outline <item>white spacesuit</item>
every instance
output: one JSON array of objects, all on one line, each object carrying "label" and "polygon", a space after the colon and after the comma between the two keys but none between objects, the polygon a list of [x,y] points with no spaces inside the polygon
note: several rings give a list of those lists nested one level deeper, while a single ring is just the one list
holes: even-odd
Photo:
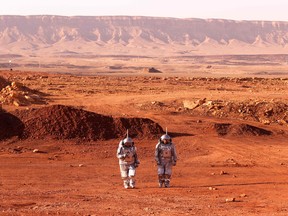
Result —
[{"label": "white spacesuit", "polygon": [[120,170],[121,176],[124,182],[124,186],[126,189],[130,187],[131,188],[135,188],[135,179],[136,169],[140,163],[137,155],[136,148],[133,141],[130,137],[124,138],[126,139],[120,141],[119,146],[117,150],[117,157],[119,160]]},{"label": "white spacesuit", "polygon": [[177,155],[175,146],[172,142],[172,141],[170,137],[167,133],[164,135],[162,135],[157,145],[156,144],[155,155],[155,159],[157,163],[158,169],[158,173],[159,187],[163,187],[163,183],[165,187],[170,187],[170,180],[172,173],[172,166],[175,166],[177,161]]}]

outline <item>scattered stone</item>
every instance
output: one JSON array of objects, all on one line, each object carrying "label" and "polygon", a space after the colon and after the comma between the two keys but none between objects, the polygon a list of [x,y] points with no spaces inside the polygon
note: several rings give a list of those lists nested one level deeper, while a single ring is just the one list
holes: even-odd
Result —
[{"label": "scattered stone", "polygon": [[264,101],[252,100],[240,101],[238,102],[234,101],[212,100],[201,99],[199,100],[183,100],[183,108],[185,108],[191,112],[197,108],[197,114],[208,116],[213,116],[223,118],[237,119],[254,121],[259,122],[266,125],[276,124],[283,125],[288,125],[288,120],[286,112],[288,108],[288,104],[282,101]]},{"label": "scattered stone", "polygon": [[79,167],[84,167],[84,164],[79,164]]},{"label": "scattered stone", "polygon": [[207,188],[210,190],[217,190],[217,188],[211,187]]},{"label": "scattered stone", "polygon": [[277,123],[280,125],[287,125],[287,122],[283,119],[279,120],[277,120]]},{"label": "scattered stone", "polygon": [[24,147],[18,146],[17,147],[13,149],[13,151],[21,153],[21,151],[24,149],[22,148]]},{"label": "scattered stone", "polygon": [[241,194],[240,193],[239,197],[243,198],[248,196],[245,194]]},{"label": "scattered stone", "polygon": [[183,107],[187,109],[193,110],[202,105],[206,102],[206,98],[202,98],[204,99],[200,99],[196,101],[194,101],[184,100],[183,103]]},{"label": "scattered stone", "polygon": [[42,93],[24,86],[22,83],[16,82],[12,82],[9,86],[9,83],[6,87],[0,88],[0,103],[17,106],[17,107],[22,106],[27,106],[31,104],[46,104],[45,99],[38,94],[45,95]]},{"label": "scattered stone", "polygon": [[33,153],[47,153],[47,152],[39,150],[40,149],[35,149],[34,148]]},{"label": "scattered stone", "polygon": [[271,121],[269,120],[261,120],[261,124],[262,123],[265,125],[270,125],[271,123]]},{"label": "scattered stone", "polygon": [[152,101],[151,104],[157,106],[164,106],[164,103],[162,102],[156,101]]},{"label": "scattered stone", "polygon": [[20,101],[13,101],[13,103],[12,101],[13,105],[18,107],[22,105],[18,102]]},{"label": "scattered stone", "polygon": [[151,67],[146,70],[150,73],[163,73],[161,71],[153,67]]},{"label": "scattered stone", "polygon": [[147,211],[151,210],[147,207],[146,207],[142,210]]},{"label": "scattered stone", "polygon": [[220,175],[226,175],[229,174],[225,171],[220,171]]},{"label": "scattered stone", "polygon": [[229,202],[235,202],[237,200],[234,198],[226,198],[226,200],[224,201]]}]

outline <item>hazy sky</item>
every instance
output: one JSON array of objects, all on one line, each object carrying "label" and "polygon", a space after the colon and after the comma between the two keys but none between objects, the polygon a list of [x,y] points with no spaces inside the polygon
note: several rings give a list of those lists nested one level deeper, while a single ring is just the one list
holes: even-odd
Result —
[{"label": "hazy sky", "polygon": [[3,0],[0,9],[0,15],[60,15],[69,16],[82,15],[84,16],[121,15],[169,17],[184,18],[218,18],[240,20],[267,20],[288,21],[288,0]]}]

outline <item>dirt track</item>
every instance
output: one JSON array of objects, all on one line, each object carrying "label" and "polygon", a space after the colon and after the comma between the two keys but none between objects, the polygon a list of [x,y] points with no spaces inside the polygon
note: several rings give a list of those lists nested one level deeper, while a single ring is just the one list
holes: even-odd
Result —
[{"label": "dirt track", "polygon": [[[122,187],[116,154],[119,139],[86,142],[82,140],[57,140],[47,137],[43,139],[29,139],[20,140],[16,137],[1,141],[0,152],[1,173],[0,178],[0,209],[1,215],[41,215],[46,214],[57,215],[180,215],[288,215],[287,195],[288,185],[287,177],[288,159],[288,149],[287,145],[288,129],[287,124],[280,124],[271,118],[269,124],[251,119],[246,120],[236,115],[222,117],[201,111],[201,107],[191,110],[183,109],[183,100],[197,101],[204,98],[211,101],[222,100],[236,103],[251,100],[277,101],[287,104],[287,80],[272,79],[245,81],[238,83],[233,80],[224,82],[218,79],[209,81],[200,79],[151,77],[82,77],[50,75],[46,78],[26,74],[25,77],[19,75],[13,78],[32,89],[36,89],[48,95],[47,100],[49,104],[73,105],[89,111],[116,117],[133,117],[148,118],[160,124],[163,128],[167,127],[176,145],[180,159],[173,172],[172,187],[168,189],[158,189],[157,184],[156,168],[153,158],[154,149],[157,142],[156,138],[135,138],[141,163],[137,171],[137,188],[133,190],[126,190]],[[235,133],[235,129],[243,124],[270,131],[269,135],[252,133],[242,128],[242,133]],[[224,136],[216,132],[215,124],[229,124],[235,128]],[[8,105],[2,107],[9,112],[15,112],[15,107]],[[235,198],[234,202],[226,202],[226,199]],[[37,104],[29,107],[44,107]],[[38,153],[33,153],[33,149],[39,149]],[[282,117],[285,122],[285,110]]]}]

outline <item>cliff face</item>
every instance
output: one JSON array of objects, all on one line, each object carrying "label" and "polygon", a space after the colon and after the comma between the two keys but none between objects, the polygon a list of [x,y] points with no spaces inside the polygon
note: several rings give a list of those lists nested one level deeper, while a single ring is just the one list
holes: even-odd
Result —
[{"label": "cliff face", "polygon": [[240,21],[211,19],[212,20],[194,19],[157,18],[149,17],[120,17],[116,16],[108,17],[90,17],[38,16],[0,16],[0,45],[2,48],[0,52],[3,54],[8,52],[16,54],[35,53],[43,53],[43,49],[49,53],[63,52],[78,53],[86,53],[125,54],[134,53],[161,54],[163,50],[167,54],[215,54],[219,53],[226,54],[251,54],[287,53],[288,49],[288,22],[252,21]]}]

